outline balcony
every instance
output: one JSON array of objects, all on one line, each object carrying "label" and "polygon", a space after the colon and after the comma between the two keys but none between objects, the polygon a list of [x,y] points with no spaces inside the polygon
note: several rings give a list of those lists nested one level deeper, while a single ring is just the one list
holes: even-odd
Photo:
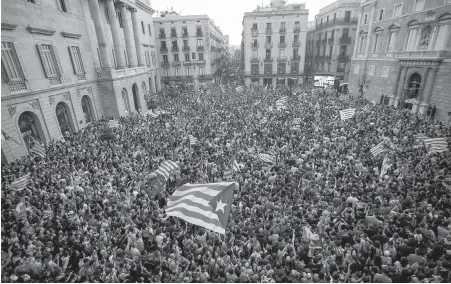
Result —
[{"label": "balcony", "polygon": [[204,51],[204,46],[197,46],[196,50],[197,48],[197,51]]},{"label": "balcony", "polygon": [[299,61],[300,59],[300,55],[296,55],[298,56],[291,56],[291,61]]},{"label": "balcony", "polygon": [[260,61],[258,57],[252,57],[250,60],[251,63],[259,63]]},{"label": "balcony", "polygon": [[190,47],[188,46],[183,46],[182,50],[183,48],[183,51],[190,51]]},{"label": "balcony", "polygon": [[412,51],[396,52],[394,57],[397,59],[408,60],[427,60],[440,61],[444,59],[445,57],[446,52],[445,50],[442,50],[438,51]]},{"label": "balcony", "polygon": [[279,42],[278,46],[280,47],[278,48],[286,48],[287,45],[286,42],[281,43],[283,42]]},{"label": "balcony", "polygon": [[293,33],[300,33],[300,27],[299,26],[295,26],[293,30]]},{"label": "balcony", "polygon": [[177,33],[171,33],[171,38],[177,38]]},{"label": "balcony", "polygon": [[255,29],[250,30],[252,31],[252,35],[253,37],[257,37],[258,35],[258,30],[257,29],[253,30]]},{"label": "balcony", "polygon": [[172,48],[171,46],[171,51],[174,52],[179,52],[179,47],[177,46],[173,46]]},{"label": "balcony", "polygon": [[348,37],[340,37],[340,44],[350,44],[351,42],[351,37],[347,36]]},{"label": "balcony", "polygon": [[184,32],[183,34],[182,32],[182,37],[184,38],[188,38],[189,37],[189,33],[188,32]]},{"label": "balcony", "polygon": [[270,28],[266,28],[265,31],[266,34],[271,35],[272,33],[272,29]]},{"label": "balcony", "polygon": [[161,63],[161,67],[164,67],[162,68],[166,67],[170,67],[170,62],[168,61],[164,61],[162,62]]},{"label": "balcony", "polygon": [[159,39],[166,39],[166,34],[162,33],[159,34]]},{"label": "balcony", "polygon": [[272,62],[273,60],[273,58],[271,57],[265,57],[264,62]]},{"label": "balcony", "polygon": [[287,56],[279,56],[277,60],[279,62],[283,62],[287,61]]},{"label": "balcony", "polygon": [[328,39],[328,44],[334,44],[334,38],[333,37],[331,38]]},{"label": "balcony", "polygon": [[293,42],[292,45],[294,47],[300,47],[300,43],[298,40],[297,42]]},{"label": "balcony", "polygon": [[285,34],[286,32],[286,28],[280,28],[279,31],[280,34]]},{"label": "balcony", "polygon": [[251,44],[251,48],[254,49],[258,49],[259,45],[258,43],[254,43],[256,44]]},{"label": "balcony", "polygon": [[189,66],[193,65],[193,62],[191,61],[183,61],[183,65],[185,66]]},{"label": "balcony", "polygon": [[339,55],[338,58],[339,61],[349,61],[349,55]]},{"label": "balcony", "polygon": [[269,42],[265,43],[265,49],[271,49],[273,47],[273,43],[271,42],[267,43]]},{"label": "balcony", "polygon": [[161,53],[167,53],[168,51],[167,47],[161,47],[160,50]]},{"label": "balcony", "polygon": [[205,60],[194,60],[193,63],[199,65],[205,65]]},{"label": "balcony", "polygon": [[172,64],[173,67],[180,67],[181,65],[181,61],[173,61]]},{"label": "balcony", "polygon": [[203,37],[203,32],[198,30],[196,33],[196,37]]}]

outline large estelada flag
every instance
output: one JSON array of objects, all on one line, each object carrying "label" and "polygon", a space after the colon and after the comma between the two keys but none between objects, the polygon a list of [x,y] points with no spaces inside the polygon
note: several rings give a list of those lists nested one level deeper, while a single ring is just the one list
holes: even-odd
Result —
[{"label": "large estelada flag", "polygon": [[21,177],[15,180],[10,184],[10,188],[13,190],[20,191],[27,186],[27,185],[30,180],[30,175],[28,172],[28,174]]},{"label": "large estelada flag", "polygon": [[226,182],[224,183],[198,184],[187,184],[183,185],[176,190],[169,199],[165,210],[167,215],[180,218],[189,223],[203,227],[207,229],[224,235],[231,209],[231,206],[234,193],[235,182]]},{"label": "large estelada flag", "polygon": [[423,140],[425,146],[428,151],[429,154],[435,152],[441,152],[448,151],[448,143],[446,139],[444,138],[428,138]]},{"label": "large estelada flag", "polygon": [[287,105],[288,97],[284,97],[280,98],[280,99],[276,101],[276,109],[279,110],[286,109]]},{"label": "large estelada flag", "polygon": [[44,146],[42,146],[39,142],[35,142],[35,144],[31,147],[30,152],[30,154],[33,154],[39,156],[44,159],[45,159],[46,155],[46,152]]},{"label": "large estelada flag", "polygon": [[373,156],[376,157],[387,149],[384,148],[384,141],[383,141],[381,142],[377,145],[371,148],[370,151]]},{"label": "large estelada flag", "polygon": [[341,120],[345,120],[353,117],[356,111],[356,109],[347,109],[343,110],[340,110],[340,114]]}]

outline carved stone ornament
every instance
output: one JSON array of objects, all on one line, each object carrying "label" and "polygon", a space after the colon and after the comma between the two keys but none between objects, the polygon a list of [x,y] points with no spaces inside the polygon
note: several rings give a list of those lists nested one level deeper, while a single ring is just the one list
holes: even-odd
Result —
[{"label": "carved stone ornament", "polygon": [[52,106],[53,102],[54,104],[55,98],[54,96],[50,96],[49,98],[49,102]]},{"label": "carved stone ornament", "polygon": [[10,112],[11,118],[16,112],[16,106],[12,106],[8,108],[9,114]]},{"label": "carved stone ornament", "polygon": [[87,89],[89,94],[93,95],[92,94],[93,92],[92,91],[92,87],[88,87]]},{"label": "carved stone ornament", "polygon": [[65,93],[64,96],[64,97],[66,100],[70,100],[70,94],[69,93]]},{"label": "carved stone ornament", "polygon": [[31,103],[31,106],[35,109],[39,109],[39,105],[37,101],[35,101]]}]

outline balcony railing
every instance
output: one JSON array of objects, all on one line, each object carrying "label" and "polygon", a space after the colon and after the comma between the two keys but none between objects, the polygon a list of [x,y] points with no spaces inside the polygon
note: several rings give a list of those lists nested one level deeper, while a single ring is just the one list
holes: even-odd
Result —
[{"label": "balcony railing", "polygon": [[196,37],[203,37],[203,32],[201,31],[197,31],[196,33]]},{"label": "balcony railing", "polygon": [[185,37],[189,37],[189,33],[187,32],[183,33],[182,32],[182,37],[187,38]]},{"label": "balcony railing", "polygon": [[257,43],[255,44],[251,44],[251,48],[253,49],[257,49],[259,46],[259,44]]},{"label": "balcony railing", "polygon": [[171,33],[171,38],[176,38],[177,37],[177,33]]},{"label": "balcony railing", "polygon": [[171,81],[193,81],[194,77],[191,75],[187,75],[183,76],[162,76],[162,81],[168,82]]},{"label": "balcony railing", "polygon": [[300,59],[300,55],[296,55],[298,56],[291,56],[291,61],[299,61]]},{"label": "balcony railing", "polygon": [[183,51],[190,51],[190,47],[188,46],[183,46]]},{"label": "balcony railing", "polygon": [[258,35],[258,30],[256,30],[252,29],[252,35],[253,37],[257,37]]},{"label": "balcony railing", "polygon": [[205,64],[205,60],[194,60],[193,62],[194,64],[203,65]]},{"label": "balcony railing", "polygon": [[13,82],[9,82],[8,85],[11,93],[15,93],[22,92],[27,90],[27,87],[25,81],[11,81]]},{"label": "balcony railing", "polygon": [[271,57],[265,57],[264,60],[264,62],[272,62],[273,60],[273,58]]},{"label": "balcony railing", "polygon": [[333,38],[329,38],[328,41],[329,44],[333,44],[334,42],[334,38],[332,37]]},{"label": "balcony railing", "polygon": [[333,19],[330,21],[322,23],[316,25],[316,29],[319,29],[331,26],[338,24],[357,24],[358,20],[357,16],[353,18],[339,18]]},{"label": "balcony railing", "polygon": [[282,62],[287,61],[287,57],[285,56],[279,56],[277,60],[280,62]]},{"label": "balcony railing", "polygon": [[396,52],[395,54],[395,58],[399,59],[412,60],[429,60],[431,59],[436,60],[440,60],[444,59],[446,51],[444,50],[441,50],[437,51],[410,51]]},{"label": "balcony railing", "polygon": [[177,67],[181,66],[181,61],[173,61],[172,64],[172,66]]},{"label": "balcony railing", "polygon": [[265,43],[265,49],[271,49],[273,47],[273,43],[271,42],[267,43],[269,42]]},{"label": "balcony railing", "polygon": [[339,55],[338,58],[339,61],[349,61],[349,55]]},{"label": "balcony railing", "polygon": [[340,37],[340,44],[347,44],[351,43],[351,37],[347,36],[348,37]]},{"label": "balcony railing", "polygon": [[286,33],[286,28],[280,28],[279,31],[279,33],[283,34]]},{"label": "balcony railing", "polygon": [[197,51],[204,51],[204,46],[197,46],[196,50],[197,48]]},{"label": "balcony railing", "polygon": [[161,47],[160,50],[161,53],[167,53],[168,51],[167,47]]},{"label": "balcony railing", "polygon": [[172,46],[171,49],[172,52],[179,52],[179,47],[177,46]]},{"label": "balcony railing", "polygon": [[278,46],[280,47],[278,48],[286,48],[287,45],[286,42],[281,43],[283,42],[279,42]]},{"label": "balcony railing", "polygon": [[165,61],[161,62],[161,67],[170,67],[170,62],[168,61]]},{"label": "balcony railing", "polygon": [[185,66],[189,66],[193,65],[193,62],[191,61],[184,61],[183,64]]},{"label": "balcony railing", "polygon": [[272,34],[272,28],[266,28],[265,31],[266,34]]},{"label": "balcony railing", "polygon": [[260,61],[258,57],[252,57],[250,60],[251,63],[259,63]]},{"label": "balcony railing", "polygon": [[300,33],[300,27],[294,27],[293,32],[294,33]]},{"label": "balcony railing", "polygon": [[293,42],[292,45],[294,47],[300,47],[300,43],[298,40],[297,42]]},{"label": "balcony railing", "polygon": [[160,33],[159,36],[160,39],[165,39],[166,38],[166,34],[164,33]]},{"label": "balcony railing", "polygon": [[203,74],[205,75],[198,75],[198,79],[205,80],[209,80],[213,78],[212,75],[207,75]]}]

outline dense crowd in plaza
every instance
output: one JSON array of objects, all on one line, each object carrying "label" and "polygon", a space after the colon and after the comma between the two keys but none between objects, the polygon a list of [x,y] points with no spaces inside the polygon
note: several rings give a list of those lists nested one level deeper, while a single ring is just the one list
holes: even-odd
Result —
[{"label": "dense crowd in plaza", "polygon": [[[1,218],[2,282],[221,282],[262,283],[285,282],[350,283],[391,282],[439,283],[451,281],[451,155],[449,151],[428,154],[426,149],[417,143],[415,136],[420,134],[430,137],[451,137],[451,129],[437,121],[386,105],[376,105],[364,99],[311,91],[311,86],[294,87],[292,95],[285,89],[255,87],[238,92],[234,87],[214,85],[206,87],[164,90],[154,98],[159,108],[168,112],[157,117],[134,114],[119,119],[120,126],[112,130],[116,139],[99,139],[101,124],[93,124],[80,131],[46,145],[46,158],[26,157],[2,167]],[[183,183],[205,183],[222,181],[224,172],[235,159],[242,169],[233,173],[236,189],[225,236],[165,215],[166,199]],[[155,195],[150,189],[152,174],[164,160],[172,160],[179,165],[163,191]],[[30,172],[32,181],[22,190],[11,190],[8,184]],[[387,151],[375,157],[369,151],[382,141],[386,141]],[[356,115],[342,122],[338,111],[356,107]],[[383,160],[387,155],[393,163],[384,176],[379,176]],[[286,110],[277,110],[274,103],[283,96],[289,96]],[[259,153],[277,156],[275,164],[265,163],[257,157]],[[306,229],[320,237],[315,244],[305,236]],[[198,138],[197,145],[190,145],[188,135]],[[300,118],[299,128],[293,125],[294,118]]]}]

